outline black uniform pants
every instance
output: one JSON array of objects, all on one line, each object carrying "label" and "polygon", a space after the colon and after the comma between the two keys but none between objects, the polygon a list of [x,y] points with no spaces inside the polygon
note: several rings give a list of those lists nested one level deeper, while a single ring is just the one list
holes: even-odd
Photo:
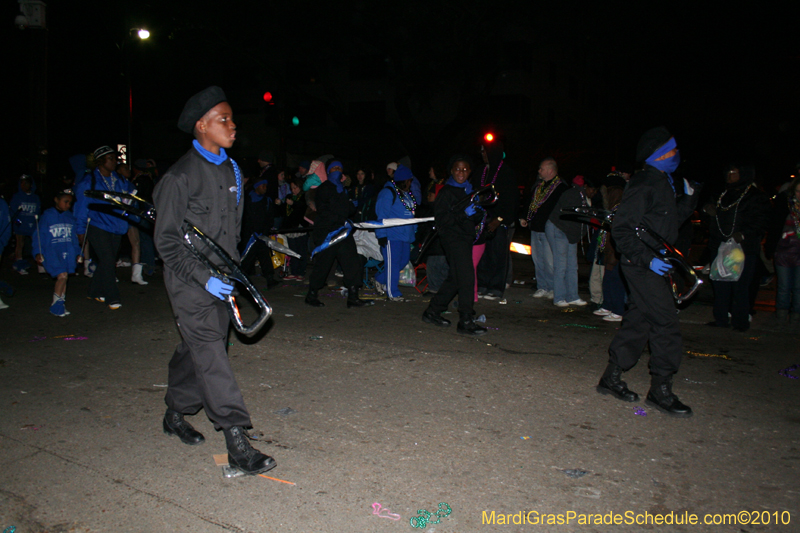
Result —
[{"label": "black uniform pants", "polygon": [[470,240],[456,241],[445,239],[440,236],[441,242],[449,267],[448,276],[435,295],[431,300],[429,308],[431,312],[439,314],[445,311],[454,297],[458,294],[458,310],[460,315],[469,317],[473,315],[475,273],[473,264],[472,253],[473,244]]},{"label": "black uniform pants", "polygon": [[626,371],[633,367],[638,361],[648,342],[650,346],[650,373],[655,376],[669,376],[675,374],[679,369],[682,357],[682,339],[679,327],[679,322],[671,291],[666,279],[646,268],[622,264],[622,273],[628,285],[630,292],[628,308],[624,316],[621,328],[612,341],[609,350],[609,361],[616,364]]},{"label": "black uniform pants", "polygon": [[169,364],[168,389],[165,398],[166,405],[171,409],[184,414],[195,414],[203,407],[216,429],[227,429],[233,426],[251,427],[250,417],[232,370],[226,349],[230,321],[225,303],[198,286],[189,285],[178,279],[170,269],[164,268],[165,283],[182,340],[176,349]]},{"label": "black uniform pants", "polygon": [[95,272],[90,282],[88,294],[89,298],[105,298],[106,304],[120,303],[120,293],[117,285],[115,272],[117,256],[121,241],[122,235],[114,234],[91,225],[87,230],[90,245],[92,250],[91,257],[97,264]]},{"label": "black uniform pants", "polygon": [[[342,268],[344,276],[343,280],[347,288],[355,287],[360,288],[362,284],[362,273],[363,263],[358,253],[354,238],[352,234],[342,241],[314,255],[314,265],[309,278],[309,288],[313,291],[318,291],[326,285],[328,276],[335,261],[338,261]],[[315,242],[323,242],[328,233],[319,234],[315,232],[314,237]]]},{"label": "black uniform pants", "polygon": [[272,255],[271,250],[266,243],[258,238],[253,244],[250,250],[241,262],[241,270],[248,276],[254,273],[256,260],[261,265],[261,272],[263,277],[269,280],[273,280],[274,276],[274,266],[272,262]]},{"label": "black uniform pants", "polygon": [[493,238],[486,241],[486,247],[477,268],[477,273],[478,287],[483,288],[497,296],[502,296],[505,290],[507,277],[509,249],[508,228],[500,225],[497,229]]}]

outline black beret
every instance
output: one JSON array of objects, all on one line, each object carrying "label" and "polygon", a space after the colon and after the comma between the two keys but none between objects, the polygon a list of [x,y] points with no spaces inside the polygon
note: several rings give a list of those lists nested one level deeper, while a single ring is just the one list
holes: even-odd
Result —
[{"label": "black beret", "polygon": [[637,146],[636,158],[637,162],[643,162],[659,148],[665,144],[672,136],[668,130],[665,127],[661,126],[649,130],[642,135]]},{"label": "black beret", "polygon": [[196,122],[202,118],[207,112],[219,103],[227,101],[225,94],[222,89],[216,86],[210,86],[190,98],[185,105],[177,124],[179,129],[187,133],[193,134]]}]

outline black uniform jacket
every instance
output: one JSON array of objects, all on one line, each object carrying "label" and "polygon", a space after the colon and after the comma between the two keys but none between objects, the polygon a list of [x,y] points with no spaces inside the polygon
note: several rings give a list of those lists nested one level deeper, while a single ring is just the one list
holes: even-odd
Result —
[{"label": "black uniform jacket", "polygon": [[613,221],[612,232],[616,247],[622,258],[623,264],[631,264],[646,268],[657,255],[636,236],[636,228],[643,224],[660,235],[670,244],[674,244],[678,236],[679,227],[691,214],[697,202],[697,190],[692,196],[683,194],[683,180],[675,180],[679,194],[677,198],[666,174],[653,167],[647,165],[644,170],[637,172],[630,180],[626,187]]},{"label": "black uniform jacket", "polygon": [[329,233],[343,226],[348,217],[355,212],[355,206],[350,202],[346,191],[339,193],[333,183],[329,181],[324,181],[316,190],[315,200],[317,215],[315,225],[314,238],[320,242]]},{"label": "black uniform jacket", "polygon": [[468,204],[464,202],[460,207],[453,207],[467,196],[464,188],[449,185],[445,185],[437,195],[434,207],[435,224],[441,239],[452,241],[463,241],[471,243],[475,240],[476,226],[480,221],[483,215],[480,209],[473,217],[468,217],[465,211]]},{"label": "black uniform jacket", "polygon": [[[193,148],[172,166],[156,186],[154,196],[157,218],[154,234],[155,244],[166,268],[174,272],[177,277],[188,284],[196,284],[203,288],[211,275],[207,268],[192,254],[185,243],[183,225],[185,220],[194,225],[212,239],[235,260],[239,259],[237,248],[244,205],[244,198],[237,204],[237,194],[235,174],[230,158],[219,166],[207,161]],[[194,241],[201,252],[208,256],[211,261],[219,265],[218,258],[205,247]]]}]

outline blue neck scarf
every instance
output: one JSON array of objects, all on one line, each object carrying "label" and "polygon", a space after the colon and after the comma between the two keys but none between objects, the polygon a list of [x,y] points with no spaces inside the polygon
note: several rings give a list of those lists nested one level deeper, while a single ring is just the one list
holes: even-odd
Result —
[{"label": "blue neck scarf", "polygon": [[464,183],[460,184],[455,180],[453,176],[450,176],[446,182],[446,185],[450,185],[455,187],[464,188],[466,193],[467,194],[471,194],[472,190],[472,186],[469,180],[466,180]]},{"label": "blue neck scarf", "polygon": [[669,158],[659,161],[657,159],[677,148],[676,140],[673,137],[666,143],[652,154],[645,162],[651,166],[667,174],[671,186],[675,191],[674,181],[671,174],[677,169],[680,163],[680,154],[677,150],[675,155]]},{"label": "blue neck scarf", "polygon": [[[195,139],[193,141],[193,145],[200,155],[209,162],[218,166],[228,160],[228,157],[224,148],[220,147],[220,153],[217,155],[207,150]],[[234,169],[236,182],[237,206],[240,202],[242,193],[242,181],[241,172],[235,161],[231,159],[231,162]]]},{"label": "blue neck scarf", "polygon": [[328,174],[328,180],[332,182],[336,187],[337,192],[340,193],[344,192],[344,185],[341,180],[342,174],[340,171],[335,171]]}]

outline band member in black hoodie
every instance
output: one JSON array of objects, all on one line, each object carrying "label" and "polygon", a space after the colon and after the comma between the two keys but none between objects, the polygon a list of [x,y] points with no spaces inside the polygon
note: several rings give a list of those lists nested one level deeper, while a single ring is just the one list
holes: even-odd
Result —
[{"label": "band member in black hoodie", "polygon": [[686,181],[674,181],[671,175],[677,168],[680,158],[675,140],[664,127],[648,130],[639,141],[637,149],[637,161],[644,163],[644,168],[632,177],[624,192],[613,222],[612,234],[621,257],[622,272],[630,290],[629,306],[623,318],[622,326],[610,345],[608,365],[597,387],[599,393],[612,395],[623,401],[634,402],[639,398],[621,379],[622,373],[631,369],[638,361],[649,341],[651,384],[646,403],[670,415],[681,417],[692,416],[692,409],[681,402],[672,392],[672,381],[680,366],[682,355],[682,341],[677,313],[670,288],[665,276],[672,267],[670,263],[657,256],[637,235],[637,227],[644,225],[671,243],[677,239],[679,227],[691,214],[697,201],[695,188]]}]

